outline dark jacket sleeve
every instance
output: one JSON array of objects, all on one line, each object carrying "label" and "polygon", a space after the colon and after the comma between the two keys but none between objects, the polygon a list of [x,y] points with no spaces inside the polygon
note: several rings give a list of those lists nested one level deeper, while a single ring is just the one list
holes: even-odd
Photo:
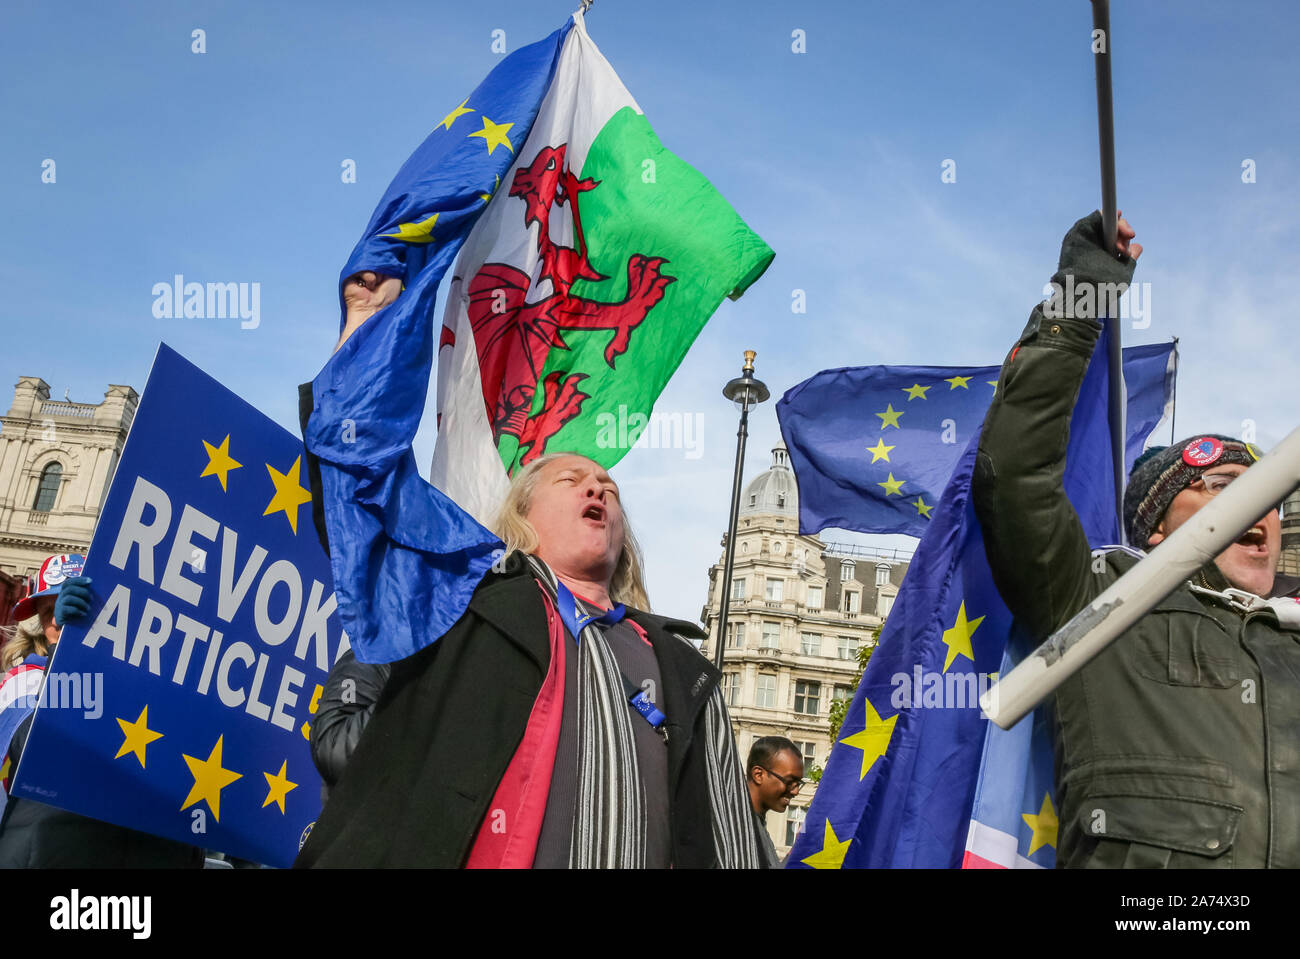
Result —
[{"label": "dark jacket sleeve", "polygon": [[390,673],[389,665],[371,665],[358,662],[352,651],[348,649],[333,667],[325,685],[312,726],[310,742],[313,760],[326,786],[332,787],[338,782],[370,719]]},{"label": "dark jacket sleeve", "polygon": [[[1096,319],[1056,317],[1060,310],[1036,306],[1021,337],[1002,367],[997,393],[985,420],[974,472],[972,494],[995,584],[1011,612],[1038,641],[1045,638],[1092,599],[1098,580],[1090,574],[1090,550],[1082,525],[1065,492],[1064,479],[1071,413],[1101,328]],[[1134,260],[1108,255],[1103,248],[1100,213],[1095,213],[1076,223],[1063,240],[1059,269],[1052,279],[1057,288],[1079,290],[1087,283],[1129,283]]]}]

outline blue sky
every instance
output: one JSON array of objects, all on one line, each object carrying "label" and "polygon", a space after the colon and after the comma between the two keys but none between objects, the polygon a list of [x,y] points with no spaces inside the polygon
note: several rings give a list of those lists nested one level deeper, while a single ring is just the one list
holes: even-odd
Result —
[{"label": "blue sky", "polygon": [[[778,255],[765,276],[739,301],[720,308],[662,396],[659,409],[703,416],[702,458],[670,450],[633,450],[614,471],[647,553],[651,598],[658,612],[696,619],[726,523],[736,412],[719,394],[749,347],[774,398],[823,367],[887,363],[983,366],[1000,362],[1053,269],[1062,233],[1100,202],[1088,2],[636,3],[597,0],[587,26],[667,146],[704,172]],[[42,375],[56,396],[96,402],[109,382],[143,386],[158,341],[165,341],[286,427],[296,431],[296,384],[315,376],[337,335],[337,275],[392,174],[435,124],[500,60],[490,47],[499,29],[511,51],[554,30],[571,11],[568,2],[398,2],[374,8],[350,3],[11,3],[0,39],[0,102],[6,118],[0,160],[1,378]],[[1136,279],[1151,283],[1150,327],[1124,331],[1128,345],[1180,337],[1178,436],[1201,430],[1241,434],[1249,420],[1266,449],[1296,425],[1293,284],[1299,266],[1296,87],[1300,21],[1293,3],[1115,0],[1113,14],[1119,201],[1146,247]],[[151,288],[179,273],[192,281],[260,283],[260,326],[242,330],[238,319],[155,319]],[[772,402],[755,414],[746,478],[765,467],[778,432]],[[423,430],[416,449],[427,465],[434,437]],[[791,313],[792,290],[805,290],[807,313]],[[340,182],[343,160],[356,161],[357,183]],[[191,53],[192,30],[206,31],[206,53]],[[943,160],[956,161],[956,183],[940,182]],[[806,31],[806,53],[791,52],[793,30]],[[55,160],[56,183],[41,183],[45,159]],[[1255,161],[1256,183],[1242,183],[1244,160]]]}]

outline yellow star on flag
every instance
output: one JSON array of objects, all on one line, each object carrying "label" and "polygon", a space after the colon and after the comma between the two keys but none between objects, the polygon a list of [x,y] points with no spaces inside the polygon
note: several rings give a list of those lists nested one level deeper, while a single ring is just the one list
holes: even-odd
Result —
[{"label": "yellow star on flag", "polygon": [[983,616],[968,622],[963,600],[960,605],[956,620],[952,627],[943,632],[943,641],[948,647],[943,670],[945,673],[958,655],[964,655],[973,662],[973,650],[971,642],[971,637],[985,617]]},{"label": "yellow star on flag", "polygon": [[443,127],[448,130],[459,116],[474,112],[471,108],[466,108],[467,98],[460,105],[451,111],[437,127]]},{"label": "yellow star on flag", "polygon": [[479,198],[483,200],[485,203],[490,202],[491,198],[499,188],[500,182],[500,177],[498,174],[495,178],[495,183],[490,192],[479,194]]},{"label": "yellow star on flag", "polygon": [[231,458],[229,454],[229,444],[230,436],[228,433],[218,448],[205,441],[202,441],[208,456],[208,463],[201,474],[200,478],[212,475],[218,477],[224,491],[227,490],[228,473],[233,469],[242,468],[241,464]]},{"label": "yellow star on flag", "polygon": [[988,385],[993,386],[993,395],[996,396],[997,389],[999,381],[997,380],[992,380],[990,381],[986,381]]},{"label": "yellow star on flag", "polygon": [[893,495],[901,495],[901,487],[905,481],[900,480],[896,480],[890,472],[886,481],[876,483],[886,490],[886,497]]},{"label": "yellow star on flag", "polygon": [[875,447],[867,447],[867,451],[873,454],[872,464],[882,459],[889,463],[888,452],[897,447],[893,446],[888,446],[883,443],[883,438],[880,438]]},{"label": "yellow star on flag", "polygon": [[919,496],[913,504],[917,509],[919,514],[925,518],[929,519],[933,508],[933,506],[924,502],[923,497]]},{"label": "yellow star on flag", "polygon": [[970,376],[955,376],[951,378],[946,378],[946,382],[950,382],[950,391],[958,388],[969,389],[968,383],[971,378]]},{"label": "yellow star on flag", "polygon": [[268,464],[266,465],[276,490],[275,494],[263,515],[267,516],[277,511],[284,511],[296,536],[298,511],[301,505],[311,501],[311,493],[300,485],[299,477],[301,456],[299,456],[286,474],[282,474]]},{"label": "yellow star on flag", "polygon": [[146,748],[148,744],[163,737],[163,734],[150,730],[147,725],[147,704],[143,709],[136,721],[131,722],[121,718],[116,718],[124,734],[124,741],[114,757],[116,759],[132,753],[136,756],[142,768],[146,768]]},{"label": "yellow star on flag", "polygon": [[828,819],[825,824],[823,846],[821,850],[803,859],[803,863],[815,869],[840,869],[852,840],[839,841]]},{"label": "yellow star on flag", "polygon": [[435,238],[432,232],[438,218],[439,214],[435,213],[418,223],[403,223],[398,226],[397,232],[382,235],[386,237],[396,238],[404,242],[421,244],[434,242]]},{"label": "yellow star on flag", "polygon": [[927,386],[923,387],[918,384],[915,384],[908,388],[903,388],[903,391],[907,393],[909,402],[916,398],[927,399],[926,393],[931,387]]},{"label": "yellow star on flag", "polygon": [[892,403],[889,403],[885,412],[879,412],[875,414],[882,419],[882,430],[891,425],[896,428],[901,429],[898,423],[898,417],[901,416],[903,411],[895,411],[892,407]]},{"label": "yellow star on flag", "polygon": [[860,781],[864,779],[877,759],[884,755],[890,743],[898,715],[896,714],[883,721],[868,698],[864,697],[865,707],[865,724],[862,730],[839,741],[842,743],[863,750]]},{"label": "yellow star on flag", "polygon": [[194,784],[181,807],[182,811],[200,801],[205,801],[211,810],[214,818],[219,822],[220,791],[243,776],[222,767],[223,736],[220,736],[207,760],[200,760],[185,754],[181,754],[194,778]]},{"label": "yellow star on flag", "polygon": [[1033,832],[1027,855],[1031,855],[1040,848],[1045,845],[1056,848],[1059,824],[1057,815],[1050,798],[1050,794],[1045,793],[1038,815],[1022,814],[1022,819],[1029,825]]},{"label": "yellow star on flag", "polygon": [[291,782],[287,779],[287,759],[282,764],[280,771],[274,775],[264,772],[269,788],[268,794],[263,804],[263,809],[274,801],[278,806],[281,813],[285,814],[285,798],[288,792],[297,787],[298,784]]},{"label": "yellow star on flag", "polygon": [[512,153],[514,152],[507,135],[514,123],[498,124],[483,116],[483,130],[475,131],[467,136],[472,137],[482,137],[486,142],[489,155],[493,153],[496,146],[503,145]]}]

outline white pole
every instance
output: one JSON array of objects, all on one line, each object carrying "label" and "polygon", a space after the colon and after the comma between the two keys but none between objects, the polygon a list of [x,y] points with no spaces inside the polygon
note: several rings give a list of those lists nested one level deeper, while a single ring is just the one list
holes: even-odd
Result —
[{"label": "white pole", "polygon": [[1242,473],[1225,491],[1208,502],[1146,557],[1070,620],[980,698],[980,705],[988,719],[1007,730],[1139,619],[1226,548],[1300,484],[1300,428],[1296,429],[1268,454]]}]

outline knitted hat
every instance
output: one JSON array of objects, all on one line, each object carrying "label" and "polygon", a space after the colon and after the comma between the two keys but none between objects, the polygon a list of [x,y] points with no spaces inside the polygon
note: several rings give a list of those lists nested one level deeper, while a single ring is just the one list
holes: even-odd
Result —
[{"label": "knitted hat", "polygon": [[1125,493],[1123,508],[1125,528],[1131,545],[1143,549],[1147,548],[1150,535],[1156,529],[1173,499],[1210,467],[1225,464],[1238,464],[1248,467],[1259,459],[1260,454],[1253,445],[1223,435],[1204,434],[1168,447],[1154,447],[1144,452],[1134,464]]}]

